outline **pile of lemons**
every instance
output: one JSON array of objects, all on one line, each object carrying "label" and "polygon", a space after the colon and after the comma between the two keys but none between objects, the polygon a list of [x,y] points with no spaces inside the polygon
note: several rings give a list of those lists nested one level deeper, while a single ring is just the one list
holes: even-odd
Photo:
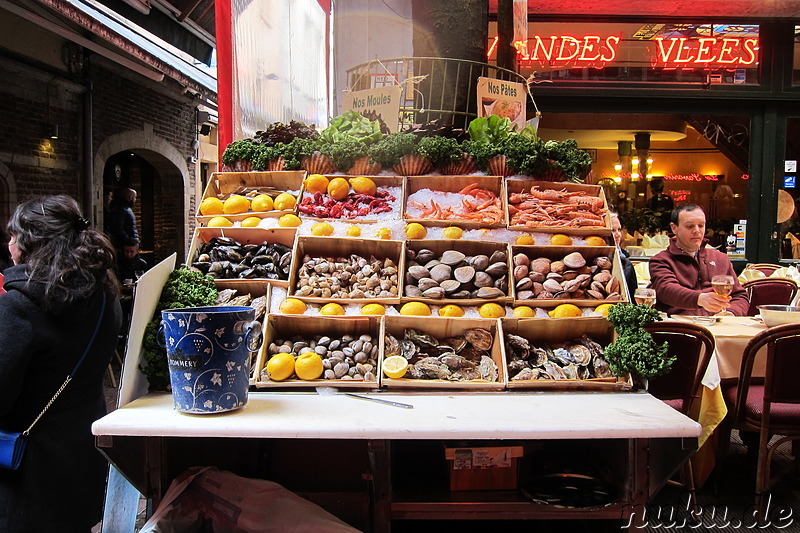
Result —
[{"label": "pile of lemons", "polygon": [[295,376],[301,380],[312,380],[320,378],[324,371],[323,361],[320,355],[312,351],[309,351],[296,356],[290,353],[278,353],[273,355],[268,361],[266,367],[267,373],[271,381],[283,381]]},{"label": "pile of lemons", "polygon": [[[261,213],[275,210],[282,211],[293,209],[296,203],[296,197],[286,191],[277,195],[274,199],[268,194],[259,194],[252,198],[234,193],[224,200],[211,196],[202,200],[199,209],[201,215],[213,217],[207,223],[207,227],[232,227],[233,223],[228,216],[245,214],[250,212]],[[240,222],[242,227],[257,227],[262,218],[254,215],[246,218]]]}]

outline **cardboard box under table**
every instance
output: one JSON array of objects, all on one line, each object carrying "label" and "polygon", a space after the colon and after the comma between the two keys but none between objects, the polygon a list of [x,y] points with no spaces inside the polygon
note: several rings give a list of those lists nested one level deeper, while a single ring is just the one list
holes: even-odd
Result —
[{"label": "cardboard box under table", "polygon": [[[427,379],[416,379],[408,377],[398,378],[389,378],[380,373],[381,387],[390,389],[409,388],[436,390],[451,390],[484,391],[501,390],[505,388],[506,374],[501,328],[499,319],[426,317],[387,315],[384,319],[385,334],[394,336],[399,342],[403,340],[407,331],[412,330],[418,333],[429,335],[439,341],[464,335],[464,331],[473,328],[481,328],[489,331],[493,339],[493,342],[488,355],[497,367],[497,379],[493,381],[479,379],[469,380]],[[387,356],[386,343],[384,339],[380,360],[380,367]]]},{"label": "cardboard box under table", "polygon": [[[279,388],[295,389],[300,388],[311,389],[322,386],[351,389],[372,390],[378,388],[378,366],[383,340],[381,316],[314,316],[270,314],[267,317],[264,338],[265,349],[260,351],[254,374],[256,378],[255,385],[258,389]],[[326,336],[332,339],[338,338],[344,335],[350,335],[357,339],[362,335],[370,335],[373,345],[378,345],[376,361],[373,370],[375,381],[368,381],[352,379],[329,379],[301,380],[294,375],[288,379],[280,381],[261,380],[261,374],[270,359],[269,346],[279,340],[285,341],[295,339],[299,342],[307,342],[316,336]]]},{"label": "cardboard box under table", "polygon": [[518,459],[523,456],[523,446],[507,446],[505,447],[457,448],[445,448],[445,457],[449,463],[450,491],[482,490],[509,490],[518,488]]},{"label": "cardboard box under table", "polygon": [[[508,346],[508,335],[516,335],[525,339],[533,346],[540,347],[546,345],[551,348],[560,344],[575,340],[585,335],[603,347],[612,342],[615,336],[613,326],[605,317],[566,318],[501,318],[504,340],[506,364],[510,364],[514,358],[513,352]],[[517,390],[578,391],[624,391],[633,388],[630,376],[619,378],[615,377],[580,379],[550,379],[516,380],[507,367],[507,388]]]},{"label": "cardboard box under table", "polygon": [[[608,205],[603,188],[598,185],[590,185],[567,182],[551,182],[521,179],[507,179],[506,184],[507,195],[506,200],[506,223],[509,230],[549,233],[560,233],[585,236],[592,235],[607,236],[611,235],[610,217],[608,213]],[[530,193],[532,186],[544,191],[564,191],[568,193],[583,193],[589,197],[600,198],[602,205],[602,226],[548,226],[544,220],[541,225],[532,227],[519,224],[513,224],[510,209],[514,205],[507,200],[514,193]]]},{"label": "cardboard box under table", "polygon": [[[291,249],[294,245],[296,234],[296,228],[274,228],[270,229],[258,228],[213,228],[201,227],[196,229],[187,256],[187,264],[192,265],[196,263],[203,245],[210,242],[215,238],[229,238],[242,245],[281,244]],[[214,275],[217,288],[237,288],[241,285],[245,286],[251,283],[260,281],[282,287],[288,287],[290,279],[275,279],[259,277],[249,278],[232,277],[228,278],[218,278]],[[213,261],[224,261],[224,259],[212,260]]]},{"label": "cardboard box under table", "polygon": [[[215,197],[223,200],[234,194],[243,194],[239,191],[246,191],[260,190],[274,198],[282,192],[290,192],[296,199],[296,203],[299,203],[303,188],[303,183],[306,173],[303,169],[299,171],[252,172],[221,172],[213,173],[209,181],[201,201],[209,197]],[[297,209],[294,205],[291,209],[256,212],[250,211],[245,213],[229,215],[225,214],[219,215],[225,217],[234,222],[253,216],[261,218],[276,218],[288,213],[295,213]],[[196,219],[199,223],[204,225],[216,215],[201,215],[198,207]]]}]

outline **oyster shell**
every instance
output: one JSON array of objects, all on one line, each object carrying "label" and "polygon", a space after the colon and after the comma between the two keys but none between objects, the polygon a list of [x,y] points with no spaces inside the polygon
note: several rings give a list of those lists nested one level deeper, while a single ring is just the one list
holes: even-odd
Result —
[{"label": "oyster shell", "polygon": [[498,375],[498,368],[496,364],[490,357],[486,356],[482,356],[477,368],[480,374],[481,378],[491,382],[497,381]]},{"label": "oyster shell", "polygon": [[493,336],[488,330],[481,328],[471,328],[464,331],[464,336],[466,340],[476,348],[480,350],[490,350],[493,344]]}]

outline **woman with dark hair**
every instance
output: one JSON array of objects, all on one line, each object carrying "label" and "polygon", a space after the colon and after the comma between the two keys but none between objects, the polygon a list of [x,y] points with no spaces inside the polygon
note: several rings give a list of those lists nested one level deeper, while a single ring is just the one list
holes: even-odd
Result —
[{"label": "woman with dark hair", "polygon": [[86,349],[99,322],[97,336],[73,378],[31,431],[20,468],[16,471],[0,470],[0,532],[87,532],[101,519],[107,463],[95,447],[90,424],[106,413],[103,386],[104,374],[115,348],[121,323],[118,282],[113,272],[115,258],[113,248],[106,236],[90,227],[73,198],[62,195],[36,198],[19,205],[8,224],[10,239],[8,245],[14,265],[5,270],[4,294],[0,295],[0,426],[3,430],[21,432],[29,426],[64,382]]}]

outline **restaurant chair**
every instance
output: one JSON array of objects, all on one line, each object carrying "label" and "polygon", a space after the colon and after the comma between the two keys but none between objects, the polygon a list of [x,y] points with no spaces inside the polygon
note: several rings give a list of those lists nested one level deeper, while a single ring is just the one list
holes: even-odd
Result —
[{"label": "restaurant chair", "polygon": [[[714,351],[715,342],[712,334],[706,328],[690,323],[660,321],[651,324],[646,327],[658,344],[667,343],[669,356],[677,356],[669,373],[650,380],[648,391],[651,395],[663,401],[683,414],[688,416],[693,403],[701,396],[702,380]],[[694,480],[691,461],[687,460],[681,472],[681,480],[683,485],[690,494],[692,504],[696,503]]]},{"label": "restaurant chair", "polygon": [[759,314],[758,305],[790,305],[797,293],[798,289],[796,282],[787,278],[771,277],[755,279],[745,282],[742,286],[746,290],[750,304],[748,312],[748,315],[754,315]]},{"label": "restaurant chair", "polygon": [[755,264],[750,264],[745,267],[746,270],[757,270],[761,272],[768,277],[772,275],[777,269],[781,268],[781,265],[776,264],[764,263],[753,263]]},{"label": "restaurant chair", "polygon": [[[800,440],[800,391],[796,377],[800,367],[800,324],[788,324],[770,328],[758,334],[750,340],[744,350],[738,384],[727,393],[735,393],[735,410],[733,428],[758,434],[758,457],[756,479],[756,505],[762,505],[762,496],[773,485],[770,474],[772,455],[779,446],[789,441]],[[766,371],[763,380],[752,376],[756,354],[766,345]],[[771,444],[772,436],[781,436]]]}]

